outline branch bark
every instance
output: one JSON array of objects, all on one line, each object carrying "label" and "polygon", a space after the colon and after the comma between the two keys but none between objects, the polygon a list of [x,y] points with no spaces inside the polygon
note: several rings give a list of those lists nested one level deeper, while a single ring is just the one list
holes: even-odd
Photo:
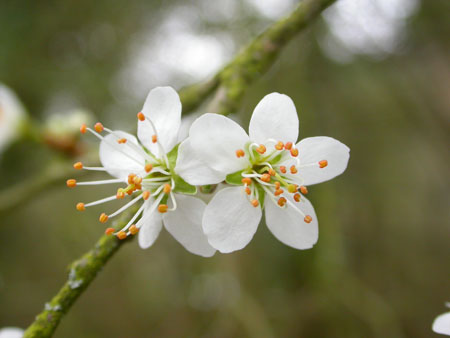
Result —
[{"label": "branch bark", "polygon": [[[209,113],[227,114],[233,112],[239,105],[243,96],[249,85],[264,73],[273,63],[281,50],[297,33],[301,31],[328,6],[336,0],[305,0],[288,16],[275,23],[261,34],[240,53],[228,65],[209,81],[180,90],[180,95],[185,113],[196,108],[216,89],[216,93]],[[98,273],[113,255],[124,243],[113,236],[102,236],[93,249],[72,263],[67,281],[57,294],[37,317],[25,332],[24,337],[50,337],[57,327],[62,318],[69,310],[76,300],[94,279]],[[116,226],[121,227],[125,221],[123,220]],[[128,213],[123,218],[127,219]]]},{"label": "branch bark", "polygon": [[[24,338],[33,337],[51,337],[62,318],[70,309],[73,304],[77,299],[95,278],[102,268],[120,247],[132,239],[119,240],[114,236],[103,235],[97,242],[94,247],[80,258],[72,263],[69,268],[68,278],[63,286],[50,302],[45,304],[44,310],[37,316],[33,322],[24,333]],[[128,222],[131,212],[137,210],[133,210],[124,214],[114,226],[116,229],[120,229]]]}]

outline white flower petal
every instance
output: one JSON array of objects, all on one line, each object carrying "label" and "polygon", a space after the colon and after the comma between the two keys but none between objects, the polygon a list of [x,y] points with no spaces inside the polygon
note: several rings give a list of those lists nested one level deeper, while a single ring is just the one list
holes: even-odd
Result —
[{"label": "white flower petal", "polygon": [[20,328],[14,327],[7,327],[0,329],[0,338],[22,338],[24,333],[24,330]]},{"label": "white flower petal", "polygon": [[248,166],[248,155],[237,159],[236,150],[240,149],[244,149],[249,140],[248,136],[244,130],[237,123],[226,117],[215,114],[204,114],[192,124],[189,135],[191,145],[202,161],[215,170],[227,174],[238,171]]},{"label": "white flower petal", "polygon": [[[172,87],[158,87],[150,91],[145,102],[142,113],[151,120],[157,130],[158,140],[161,144],[165,153],[169,152],[177,143],[178,134],[181,122],[181,103],[177,93]],[[149,121],[138,121],[138,137],[142,144],[154,154],[159,157],[161,156],[159,149],[156,143],[152,143],[152,137],[155,133]]]},{"label": "white flower petal", "polygon": [[163,219],[164,224],[168,232],[191,253],[205,257],[209,257],[213,256],[216,250],[209,244],[206,236],[203,232],[202,225],[202,217],[206,204],[202,201],[194,197],[178,194],[176,197],[177,209],[164,214]]},{"label": "white flower petal", "polygon": [[146,203],[142,218],[138,221],[136,225],[140,228],[138,235],[138,240],[139,244],[142,249],[146,249],[153,245],[159,234],[162,228],[162,219],[161,214],[157,210],[153,210],[153,212],[150,212],[154,201],[150,198]]},{"label": "white flower petal", "polygon": [[19,135],[21,123],[26,117],[25,109],[19,99],[13,91],[8,87],[0,83],[0,151],[3,149]]},{"label": "white flower petal", "polygon": [[[140,147],[135,136],[122,131],[114,131],[114,133],[106,136],[100,143],[99,152],[100,161],[110,175],[119,178],[126,178],[131,173],[141,175],[146,171],[144,170],[145,164],[145,159],[141,153],[136,151],[129,143],[130,142]],[[126,143],[118,144],[117,140],[125,137],[128,141]]]},{"label": "white flower petal", "polygon": [[242,187],[229,187],[218,192],[207,206],[204,213],[203,220],[203,229],[211,245],[222,253],[227,253],[244,248],[249,243],[256,231],[261,218],[262,213],[260,207],[254,208],[247,199],[247,195]]},{"label": "white flower petal", "polygon": [[301,210],[304,215],[310,215],[312,219],[311,223],[306,223],[303,216],[291,205],[287,204],[285,208],[281,208],[270,200],[266,199],[265,209],[266,221],[267,226],[274,236],[283,243],[297,249],[309,249],[318,241],[318,221],[314,209],[309,200],[305,199],[298,203],[293,201],[292,196],[284,196]]},{"label": "white flower petal", "polygon": [[344,172],[347,166],[350,155],[350,149],[344,144],[330,137],[321,136],[319,137],[312,137],[301,140],[297,145],[299,152],[300,165],[312,163],[316,164],[322,160],[328,160],[328,165],[322,169],[317,165],[312,166],[300,167],[298,174],[303,180],[303,185],[310,185],[320,183],[331,179],[339,175]]},{"label": "white flower petal", "polygon": [[216,184],[224,181],[226,175],[211,168],[204,163],[198,153],[194,151],[190,143],[190,139],[188,138],[180,144],[178,151],[178,155],[175,170],[176,173],[180,176],[188,183],[192,185],[201,185]]},{"label": "white flower petal", "polygon": [[294,104],[291,98],[286,95],[278,93],[272,93],[265,96],[258,104],[254,110],[250,121],[249,130],[250,139],[254,142],[259,143],[264,143],[267,139],[272,138],[278,141],[289,142],[296,142],[298,137],[299,127],[299,122],[297,112]]},{"label": "white flower petal", "polygon": [[441,334],[450,335],[450,312],[448,312],[438,316],[434,321],[432,326],[432,330],[437,333]]}]

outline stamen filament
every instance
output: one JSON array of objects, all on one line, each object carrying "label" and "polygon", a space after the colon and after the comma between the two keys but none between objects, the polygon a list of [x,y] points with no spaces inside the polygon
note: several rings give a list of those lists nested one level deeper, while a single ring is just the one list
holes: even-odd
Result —
[{"label": "stamen filament", "polygon": [[121,213],[122,212],[127,209],[141,199],[142,197],[143,196],[139,195],[119,209],[113,213],[107,216],[110,218],[114,217]]},{"label": "stamen filament", "polygon": [[77,182],[76,185],[96,185],[111,184],[118,183],[122,183],[125,181],[122,179],[111,179],[109,180],[89,181],[85,182]]},{"label": "stamen filament", "polygon": [[159,146],[158,147],[163,159],[164,159],[166,166],[169,167],[169,162],[166,154],[159,140],[159,136],[158,135],[157,130],[154,125],[152,121],[145,115],[146,120],[149,122],[154,132],[154,135],[156,139],[155,142],[152,138],[153,143],[155,143]]},{"label": "stamen filament", "polygon": [[103,167],[86,167],[84,165],[82,169],[86,170],[97,171],[105,171],[107,170]]},{"label": "stamen filament", "polygon": [[112,147],[120,152],[126,156],[140,165],[142,164],[142,161],[140,161],[131,156],[126,152],[125,153],[122,149],[122,147],[118,147],[117,144],[115,144],[106,139],[98,133],[90,128],[85,128],[102,141],[104,140],[108,144]]},{"label": "stamen filament", "polygon": [[[144,203],[143,203],[138,210],[133,216],[127,224],[127,225],[123,227],[120,231],[125,231],[130,227],[143,211],[146,204]],[[116,235],[118,232],[114,234]]]},{"label": "stamen filament", "polygon": [[88,207],[97,205],[105,203],[116,199],[116,195],[115,195],[108,197],[95,201],[85,204],[84,207]]},{"label": "stamen filament", "polygon": [[141,228],[143,224],[145,224],[147,219],[148,219],[158,206],[164,196],[164,194],[161,194],[154,202],[151,207],[145,214],[141,219],[142,221],[137,228],[139,229]]},{"label": "stamen filament", "polygon": [[[152,158],[140,147],[134,143],[132,142],[126,142],[127,146],[131,147],[148,161],[150,162],[153,161],[153,158]],[[104,128],[104,130],[110,134],[111,134],[117,138],[117,141],[124,139],[118,135],[117,134],[117,133],[113,131],[108,128]]]}]

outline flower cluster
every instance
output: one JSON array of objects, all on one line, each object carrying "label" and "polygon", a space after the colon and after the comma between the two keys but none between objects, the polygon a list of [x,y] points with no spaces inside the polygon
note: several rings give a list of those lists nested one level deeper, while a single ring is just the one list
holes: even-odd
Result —
[{"label": "flower cluster", "polygon": [[[288,96],[277,93],[270,94],[263,98],[254,110],[249,127],[249,135],[235,122],[228,118],[215,114],[206,114],[195,120],[190,128],[188,137],[180,143],[181,104],[177,94],[171,87],[159,87],[150,92],[142,110],[138,115],[138,139],[122,131],[113,131],[98,123],[92,129],[82,125],[81,130],[82,134],[88,131],[100,139],[100,160],[103,167],[85,167],[80,161],[73,166],[78,169],[107,171],[114,179],[91,182],[77,182],[73,178],[67,181],[67,186],[126,183],[110,197],[88,203],[78,203],[77,209],[81,211],[88,207],[131,196],[131,200],[118,210],[110,214],[102,213],[99,219],[103,223],[116,216],[134,204],[141,202],[141,206],[125,227],[118,231],[109,227],[105,233],[115,235],[120,239],[139,233],[139,244],[144,248],[151,246],[157,237],[163,225],[190,252],[207,257],[213,255],[216,250],[226,253],[241,249],[247,245],[256,231],[264,208],[268,228],[281,242],[298,249],[307,249],[312,247],[318,239],[318,221],[312,206],[305,196],[308,192],[308,186],[328,180],[342,173],[346,168],[349,157],[349,148],[335,139],[327,137],[313,137],[304,139],[297,143],[299,123],[295,105]],[[218,191],[207,205],[195,196],[198,186],[214,185],[223,182],[231,185]]]}]

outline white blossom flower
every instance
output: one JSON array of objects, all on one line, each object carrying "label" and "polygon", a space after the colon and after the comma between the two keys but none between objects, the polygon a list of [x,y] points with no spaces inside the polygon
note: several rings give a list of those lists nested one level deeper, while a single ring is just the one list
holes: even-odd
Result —
[{"label": "white blossom flower", "polygon": [[25,120],[26,116],[25,110],[22,104],[16,95],[11,89],[4,85],[0,83],[0,150],[3,149],[19,135],[21,123]]},{"label": "white blossom flower", "polygon": [[[432,330],[437,333],[450,336],[450,312],[446,312],[438,316],[434,321],[432,326]],[[449,307],[450,309],[450,303],[446,303],[447,307]]]},{"label": "white blossom flower", "polygon": [[[143,108],[138,114],[138,139],[132,135],[122,131],[112,131],[98,122],[93,129],[82,126],[81,133],[89,131],[101,140],[99,153],[102,167],[86,167],[80,162],[73,164],[76,169],[105,171],[115,178],[110,180],[87,182],[77,182],[73,178],[67,181],[67,186],[93,185],[126,183],[127,187],[118,189],[116,194],[94,202],[77,204],[77,209],[81,211],[89,207],[117,199],[123,199],[129,194],[133,199],[111,214],[101,213],[99,220],[103,223],[116,216],[136,203],[143,202],[138,210],[125,226],[117,233],[112,227],[106,230],[106,234],[113,234],[122,239],[139,232],[139,243],[142,248],[149,248],[159,235],[162,225],[189,251],[195,254],[208,257],[215,253],[215,249],[210,246],[202,230],[201,222],[206,203],[190,195],[196,194],[196,188],[186,183],[177,173],[176,161],[178,152],[177,140],[181,118],[181,103],[175,90],[169,87],[159,87],[150,91]],[[102,136],[101,132],[106,132],[107,136]]]},{"label": "white blossom flower", "polygon": [[281,242],[298,249],[307,249],[312,247],[318,239],[318,222],[312,205],[304,196],[308,191],[306,186],[329,180],[342,173],[346,168],[349,157],[349,148],[335,139],[328,137],[313,137],[304,139],[295,145],[298,135],[299,123],[297,113],[293,102],[288,96],[277,93],[272,93],[263,98],[256,107],[251,118],[248,135],[238,124],[223,116],[214,114],[206,114],[197,119],[190,128],[189,136],[180,146],[180,154],[177,160],[178,173],[188,183],[197,185],[214,184],[224,180],[241,187],[228,187],[218,192],[207,206],[202,221],[203,229],[211,245],[220,251],[226,253],[241,249],[246,246],[253,237],[262,216],[262,209],[265,208],[266,222],[269,229]]},{"label": "white blossom flower", "polygon": [[24,333],[24,330],[20,328],[16,327],[5,327],[1,329],[0,330],[0,338],[22,338]]}]

